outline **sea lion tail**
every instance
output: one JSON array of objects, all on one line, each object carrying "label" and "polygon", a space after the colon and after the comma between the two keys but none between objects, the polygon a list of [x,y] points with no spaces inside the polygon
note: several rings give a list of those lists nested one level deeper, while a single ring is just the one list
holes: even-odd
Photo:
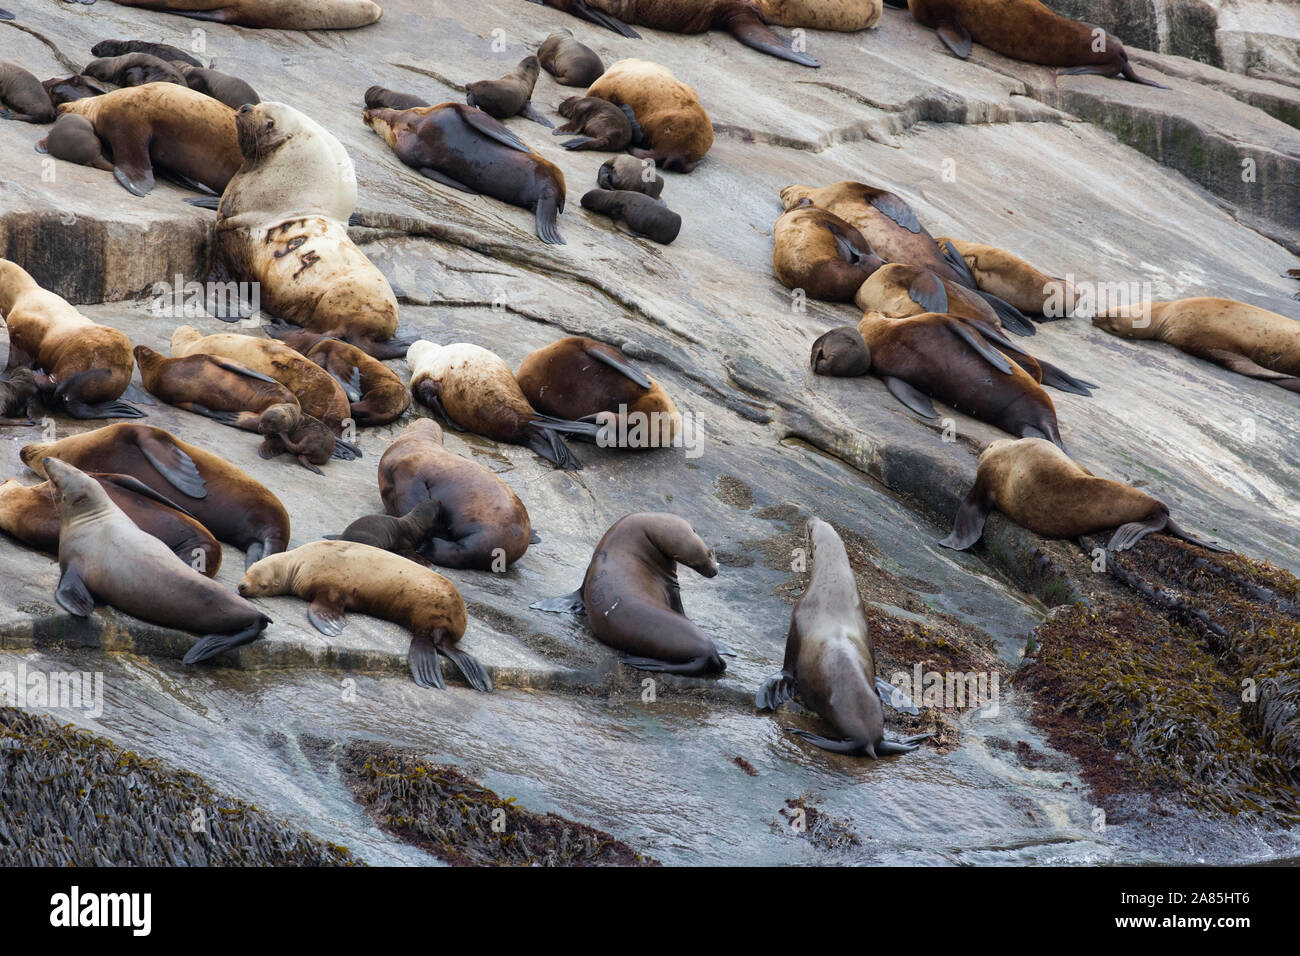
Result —
[{"label": "sea lion tail", "polygon": [[562,470],[572,471],[581,470],[581,463],[558,435],[545,423],[535,421],[529,431],[527,445],[536,453]]},{"label": "sea lion tail", "polygon": [[755,706],[760,710],[774,709],[794,696],[796,692],[796,681],[794,676],[783,670],[767,679],[755,695]]},{"label": "sea lion tail", "polygon": [[489,674],[484,666],[472,655],[454,646],[440,646],[441,652],[455,664],[471,687],[481,692],[491,692],[493,688],[493,683]]},{"label": "sea lion tail", "polygon": [[233,634],[210,634],[203,637],[183,656],[182,663],[188,665],[204,662],[228,651],[252,642],[270,622],[269,618],[262,616],[257,623]]}]

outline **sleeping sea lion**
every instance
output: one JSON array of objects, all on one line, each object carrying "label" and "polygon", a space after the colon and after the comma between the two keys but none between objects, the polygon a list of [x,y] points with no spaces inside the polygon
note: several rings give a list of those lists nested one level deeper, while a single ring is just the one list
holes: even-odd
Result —
[{"label": "sleeping sea lion", "polygon": [[410,405],[411,395],[403,382],[391,369],[359,348],[321,334],[282,325],[271,324],[263,327],[267,334],[282,341],[325,370],[340,383],[349,401],[351,416],[358,426],[374,426],[386,424],[400,417]]},{"label": "sleeping sea lion", "polygon": [[64,103],[110,92],[110,87],[101,84],[97,81],[82,75],[76,75],[65,77],[55,77],[41,82],[49,97],[51,104],[55,109]]},{"label": "sleeping sea lion", "polygon": [[16,63],[8,61],[0,61],[0,119],[42,124],[53,122],[55,109],[45,88],[35,76]]},{"label": "sleeping sea lion", "polygon": [[570,150],[622,151],[632,144],[639,144],[643,135],[630,106],[619,107],[604,99],[588,96],[573,96],[562,101],[557,111],[569,121],[554,131],[554,135],[577,133],[582,135],[562,142],[563,147]]},{"label": "sleeping sea lion", "polygon": [[338,30],[359,28],[377,22],[382,16],[382,9],[370,0],[113,0],[120,5],[162,11],[194,19],[246,27],[288,30]]},{"label": "sleeping sea lion", "polygon": [[680,232],[682,221],[680,215],[672,211],[663,201],[639,191],[594,189],[583,195],[580,203],[584,209],[602,214],[612,219],[621,230],[637,237],[646,238],[661,244],[671,244]]},{"label": "sleeping sea lion", "polygon": [[540,66],[562,85],[587,88],[604,73],[605,68],[601,59],[595,51],[574,39],[570,30],[563,29],[549,35],[539,48],[537,55]]},{"label": "sleeping sea lion", "polygon": [[654,198],[660,198],[664,185],[664,179],[656,174],[654,160],[638,158],[628,155],[621,155],[605,161],[597,172],[597,183],[602,189],[639,191]]},{"label": "sleeping sea lion", "polygon": [[[1070,316],[1070,304],[1076,301],[1076,294],[1071,284],[1062,278],[1048,275],[1008,251],[988,245],[941,237],[936,240],[940,245],[951,245],[961,255],[977,282],[979,289],[993,294],[1027,314],[1040,314],[1051,320]],[[1059,302],[1064,307],[1054,315],[1054,305]]]},{"label": "sleeping sea lion", "polygon": [[778,280],[789,289],[802,289],[810,298],[835,302],[850,302],[864,282],[884,263],[857,229],[835,215],[805,201],[783,213],[774,227],[773,270]]},{"label": "sleeping sea lion", "polygon": [[172,63],[179,61],[194,67],[201,67],[205,65],[190,54],[176,47],[167,44],[136,40],[105,40],[97,43],[91,48],[91,53],[97,57],[109,57],[132,53],[146,53],[166,62]]},{"label": "sleeping sea lion", "polygon": [[676,78],[669,70],[659,64],[637,59],[625,59],[617,62],[588,89],[587,95],[605,99],[620,107],[629,106],[642,130],[646,145],[632,148],[635,157],[653,159],[656,164],[677,172],[687,173],[694,169],[712,146],[714,139],[712,124],[694,89]]},{"label": "sleeping sea lion", "polygon": [[248,83],[237,77],[213,70],[181,63],[172,64],[183,77],[189,88],[209,96],[236,110],[246,104],[256,104],[260,102],[260,97]]},{"label": "sleeping sea lion", "polygon": [[30,399],[37,394],[38,389],[35,377],[31,369],[20,366],[9,371],[7,377],[0,381],[0,426],[31,425],[36,423],[30,419]]},{"label": "sleeping sea lion", "polygon": [[377,85],[373,85],[366,90],[364,97],[364,103],[367,108],[386,108],[398,111],[431,105],[425,100],[416,96],[395,91]]},{"label": "sleeping sea lion", "polygon": [[179,70],[168,62],[150,54],[136,52],[110,57],[103,57],[93,60],[82,69],[83,75],[120,87],[134,87],[156,82],[165,82],[187,86],[186,80]]}]

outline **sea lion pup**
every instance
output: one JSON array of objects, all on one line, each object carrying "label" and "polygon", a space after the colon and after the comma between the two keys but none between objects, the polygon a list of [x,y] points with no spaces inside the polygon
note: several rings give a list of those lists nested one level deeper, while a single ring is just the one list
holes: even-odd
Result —
[{"label": "sea lion pup", "polygon": [[189,88],[218,100],[233,109],[237,109],[243,105],[260,103],[260,97],[248,83],[237,77],[210,69],[192,66],[184,63],[172,63],[183,77]]},{"label": "sea lion pup", "polygon": [[64,103],[110,92],[110,88],[91,78],[81,75],[64,77],[55,77],[41,82],[55,110]]},{"label": "sea lion pup", "polygon": [[573,96],[562,101],[557,110],[568,122],[554,131],[554,135],[581,133],[579,137],[564,141],[561,145],[570,150],[622,151],[631,144],[640,142],[642,133],[629,106],[619,107],[604,99],[587,96]]},{"label": "sea lion pup", "polygon": [[36,424],[30,418],[30,399],[36,395],[38,391],[35,376],[29,368],[19,367],[11,370],[6,379],[0,380],[0,426],[23,426]]},{"label": "sea lion pup", "polygon": [[605,161],[597,172],[597,183],[602,189],[639,191],[654,198],[660,198],[664,185],[664,179],[656,174],[654,162],[648,159],[641,159],[628,155],[620,155]]},{"label": "sea lion pup", "polygon": [[349,238],[345,226],[356,205],[356,181],[352,161],[338,140],[309,117],[280,102],[243,105],[234,115],[243,164],[220,199],[215,230],[215,260],[228,279],[259,282],[262,308],[279,318],[354,345],[379,358],[402,356],[409,342],[391,341],[398,324],[398,302],[386,278]]},{"label": "sea lion pup", "polygon": [[289,517],[280,501],[264,486],[221,457],[175,438],[165,430],[143,425],[115,424],[55,441],[27,445],[18,452],[26,466],[45,478],[44,459],[57,458],[86,471],[130,475],[178,505],[205,526],[216,538],[246,552],[248,565],[265,555],[284,550],[290,535]]},{"label": "sea lion pup", "polygon": [[386,424],[398,418],[410,405],[411,395],[403,382],[391,369],[362,350],[336,339],[290,326],[274,324],[262,327],[267,334],[284,342],[334,377],[342,387],[350,403],[351,416],[358,426],[374,426]]},{"label": "sea lion pup", "polygon": [[596,425],[555,419],[539,414],[529,403],[506,363],[493,353],[476,345],[461,343],[442,346],[421,339],[412,345],[407,354],[407,361],[412,371],[410,389],[414,398],[460,428],[495,440],[526,446],[562,470],[579,470],[581,465],[556,432],[561,431],[594,436],[598,430]]},{"label": "sea lion pup", "polygon": [[89,120],[77,113],[58,116],[46,137],[38,141],[36,148],[38,152],[47,153],[63,160],[111,172],[116,168],[103,154],[102,144]]},{"label": "sea lion pup", "polygon": [[121,87],[133,87],[155,82],[165,82],[188,86],[184,76],[168,62],[150,54],[137,52],[110,57],[103,57],[93,60],[82,69],[83,75]]},{"label": "sea lion pup", "polygon": [[144,413],[130,404],[118,400],[129,386],[134,366],[130,339],[121,331],[92,322],[59,296],[41,288],[25,270],[9,260],[0,259],[0,313],[7,323],[10,343],[8,368],[27,363],[40,370],[33,378],[46,402],[59,407],[75,418],[143,417]]},{"label": "sea lion pup", "polygon": [[89,120],[100,138],[107,143],[115,164],[114,177],[131,193],[144,197],[155,187],[154,165],[220,194],[242,164],[235,130],[234,111],[220,102],[176,83],[163,82],[123,88],[98,96],[67,102],[58,107],[59,114],[76,113]]},{"label": "sea lion pup", "polygon": [[[100,484],[113,502],[142,530],[161,540],[178,558],[208,577],[215,577],[223,557],[220,544],[206,528],[172,501],[130,476],[92,473],[90,477]],[[58,555],[60,518],[54,485],[49,481],[28,487],[10,478],[0,485],[0,529],[28,546],[50,554]]]},{"label": "sea lion pup", "polygon": [[676,79],[668,69],[652,62],[636,59],[625,59],[617,62],[588,89],[587,95],[606,99],[618,106],[630,105],[648,146],[632,148],[635,157],[653,159],[657,165],[673,171],[687,173],[694,169],[713,144],[714,136],[711,122],[692,87]]},{"label": "sea lion pup", "polygon": [[166,62],[173,63],[178,61],[194,67],[201,67],[205,65],[190,54],[176,47],[167,44],[136,40],[105,40],[97,43],[91,48],[91,53],[98,57],[110,57],[133,53],[146,53]]},{"label": "sea lion pup", "polygon": [[835,302],[850,302],[864,282],[884,263],[860,232],[842,219],[805,201],[782,214],[775,224],[772,263],[776,278],[789,289],[802,289],[810,298]]},{"label": "sea lion pup", "polygon": [[204,635],[183,657],[185,665],[201,662],[254,640],[271,621],[248,601],[178,560],[165,543],[137,526],[114,502],[98,482],[71,465],[50,456],[42,464],[55,488],[60,514],[58,553],[61,575],[55,601],[74,616],[89,617],[97,599],[143,621]]},{"label": "sea lion pup", "polygon": [[482,692],[492,691],[492,682],[482,663],[458,646],[468,624],[465,603],[455,586],[442,575],[404,558],[362,543],[329,540],[310,543],[285,553],[267,557],[248,569],[237,588],[244,597],[262,597],[292,594],[310,602],[307,617],[316,629],[327,636],[339,636],[345,627],[345,612],[355,611],[393,622],[413,633],[408,657],[414,681],[421,687],[446,688],[438,657],[442,655],[454,662],[470,686]]},{"label": "sea lion pup", "polygon": [[470,82],[466,88],[468,105],[482,110],[497,119],[502,120],[518,115],[550,128],[554,127],[553,123],[533,107],[531,98],[540,70],[537,56],[531,55],[521,60],[514,70],[498,79]]},{"label": "sea lion pup", "polygon": [[996,508],[1020,526],[1048,538],[1074,538],[1116,528],[1107,547],[1113,551],[1127,550],[1151,532],[1163,531],[1208,549],[1221,552],[1226,549],[1192,536],[1175,522],[1164,503],[1124,483],[1094,476],[1051,443],[1034,437],[1015,440],[1003,439],[992,442],[980,456],[975,483],[958,509],[951,534],[940,544],[960,551],[970,547],[980,538],[989,512]]},{"label": "sea lion pup", "polygon": [[1198,297],[1164,302],[1151,302],[1135,308],[1123,308],[1095,316],[1092,321],[1095,326],[1122,338],[1152,339],[1170,344],[1187,353],[1214,363],[1239,374],[1271,382],[1289,391],[1300,392],[1300,321],[1248,304],[1223,298]]},{"label": "sea lion pup", "polygon": [[854,32],[874,27],[882,13],[882,0],[758,0],[758,7],[764,21],[775,25],[847,32]]},{"label": "sea lion pup", "polygon": [[53,122],[55,109],[45,88],[37,78],[17,64],[9,61],[0,61],[0,119],[12,120],[43,124]]},{"label": "sea lion pup", "polygon": [[382,17],[382,9],[370,0],[113,0],[120,5],[161,11],[190,18],[246,27],[291,30],[336,30],[360,28],[376,22]]},{"label": "sea lion pup", "polygon": [[830,524],[813,517],[806,524],[811,566],[808,586],[793,608],[782,670],[764,683],[754,698],[758,709],[774,709],[797,694],[842,735],[838,740],[794,728],[788,730],[820,748],[837,753],[876,758],[911,752],[927,734],[898,743],[884,739],[884,707],[878,692],[874,648],[855,579],[843,542]]},{"label": "sea lion pup", "polygon": [[1063,278],[1048,275],[1011,253],[993,246],[940,237],[936,241],[942,246],[949,243],[961,255],[975,278],[980,290],[992,293],[1026,314],[1042,315],[1049,319],[1065,318],[1071,314],[1076,295],[1073,286]]},{"label": "sea lion pup", "polygon": [[366,90],[364,97],[364,103],[367,108],[385,108],[397,110],[403,110],[431,105],[428,101],[413,95],[391,90],[377,85],[373,85]]},{"label": "sea lion pup", "polygon": [[616,348],[586,337],[567,337],[531,353],[521,362],[516,378],[525,397],[536,410],[561,419],[595,422],[601,430],[596,437],[597,444],[607,445],[611,436],[627,436],[625,447],[634,449],[671,446],[682,430],[682,419],[675,405],[661,385],[649,378]]},{"label": "sea lion pup", "polygon": [[1055,13],[1038,0],[1003,0],[995,4],[984,0],[908,0],[907,5],[917,23],[935,29],[943,43],[958,57],[967,59],[974,41],[1012,59],[1053,67],[1074,67],[1063,72],[1069,74],[1086,73],[1125,78],[1141,84],[1166,89],[1163,85],[1141,78],[1133,71],[1122,43],[1116,38],[1087,24]]},{"label": "sea lion pup", "polygon": [[809,199],[817,207],[837,215],[859,231],[877,254],[887,263],[901,263],[916,266],[977,292],[992,306],[1003,326],[1019,334],[1030,335],[1036,331],[1032,323],[1014,307],[988,292],[980,292],[976,279],[954,247],[941,247],[920,222],[911,206],[899,196],[886,190],[853,181],[842,181],[822,188],[791,184],[780,191],[783,207],[788,210]]},{"label": "sea lion pup", "polygon": [[661,244],[670,244],[678,237],[682,222],[680,215],[670,210],[663,201],[638,191],[594,189],[583,195],[581,202],[582,208],[608,216],[613,220],[619,229],[635,237],[646,238]]},{"label": "sea lion pup", "polygon": [[419,564],[426,565],[430,562],[417,551],[437,521],[442,506],[435,500],[426,500],[399,518],[386,514],[369,514],[355,520],[338,535],[323,535],[324,540],[341,540],[364,544],[397,554]]},{"label": "sea lion pup", "polygon": [[531,605],[542,610],[585,611],[596,640],[615,650],[622,662],[642,670],[688,675],[716,676],[727,669],[721,655],[732,652],[685,617],[676,570],[678,562],[692,568],[708,579],[717,575],[719,566],[712,550],[682,517],[665,513],[627,514],[614,523],[596,546],[579,592]]},{"label": "sea lion pup", "polygon": [[471,194],[482,194],[535,212],[537,234],[544,243],[564,244],[556,225],[556,216],[563,212],[566,192],[564,177],[559,168],[531,150],[521,139],[495,119],[480,110],[464,104],[448,103],[406,110],[369,109],[364,112],[364,122],[390,145],[401,161],[436,182]]},{"label": "sea lion pup", "polygon": [[576,40],[568,29],[562,29],[549,35],[539,48],[537,55],[540,66],[562,85],[585,88],[595,82],[606,70],[600,57],[595,51]]},{"label": "sea lion pup", "polygon": [[[381,458],[378,477],[381,497],[390,522],[400,516],[406,527],[390,526],[396,541],[419,531],[413,548],[421,560],[445,567],[484,570],[503,570],[524,555],[533,536],[529,512],[511,488],[493,472],[444,448],[442,428],[431,419],[421,418],[406,427]],[[351,527],[341,535],[346,540],[365,540],[352,536],[359,530]]]}]

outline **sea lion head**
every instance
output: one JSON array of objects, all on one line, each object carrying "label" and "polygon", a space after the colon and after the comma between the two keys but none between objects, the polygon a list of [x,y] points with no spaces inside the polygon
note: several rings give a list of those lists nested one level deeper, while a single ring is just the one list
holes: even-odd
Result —
[{"label": "sea lion head", "polygon": [[45,457],[42,463],[46,474],[54,486],[57,501],[63,514],[101,505],[109,500],[106,493],[97,481],[73,466],[55,458]]},{"label": "sea lion head", "polygon": [[293,570],[293,562],[287,559],[287,553],[281,552],[258,560],[248,568],[237,586],[238,593],[244,597],[269,596],[286,593]]},{"label": "sea lion head", "polygon": [[782,189],[780,193],[783,209],[787,211],[802,203],[805,199],[812,203],[811,194],[814,188],[797,184],[792,184]]},{"label": "sea lion head", "polygon": [[841,540],[832,526],[823,520],[813,516],[806,521],[805,529],[814,566],[816,566],[819,548],[827,547],[833,543],[842,545]]},{"label": "sea lion head", "polygon": [[161,362],[164,358],[161,354],[146,346],[142,345],[136,345],[133,350],[134,358],[142,373],[147,369],[151,369]]},{"label": "sea lion head", "polygon": [[235,118],[239,148],[247,161],[260,161],[269,156],[291,139],[300,127],[297,118],[297,111],[285,104],[274,102],[264,102],[257,104],[246,104],[237,109]]},{"label": "sea lion head", "polygon": [[1152,319],[1151,303],[1144,303],[1136,306],[1128,305],[1110,309],[1105,312],[1094,313],[1091,320],[1093,325],[1117,336],[1131,338],[1153,338],[1160,328]]},{"label": "sea lion head", "polygon": [[15,399],[26,399],[36,394],[38,389],[34,373],[31,369],[24,367],[19,367],[12,370],[6,383],[10,395]]},{"label": "sea lion head", "polygon": [[274,435],[291,433],[300,427],[303,417],[300,406],[288,403],[281,403],[271,406],[263,411],[259,420],[258,433],[264,435]]},{"label": "sea lion head", "polygon": [[871,367],[870,351],[860,332],[856,328],[845,326],[831,329],[814,341],[811,351],[811,368],[815,374],[838,377],[853,377],[867,374]]},{"label": "sea lion head", "polygon": [[431,361],[443,347],[427,340],[420,339],[412,343],[407,352],[406,359],[409,366],[413,369],[420,364]]},{"label": "sea lion head", "polygon": [[431,418],[419,418],[406,427],[399,437],[416,437],[435,441],[439,444],[444,444],[444,431],[438,422]]}]

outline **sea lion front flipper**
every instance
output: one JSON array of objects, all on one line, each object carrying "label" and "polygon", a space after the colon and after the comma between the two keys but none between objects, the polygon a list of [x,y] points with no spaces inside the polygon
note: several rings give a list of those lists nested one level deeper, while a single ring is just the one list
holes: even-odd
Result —
[{"label": "sea lion front flipper", "polygon": [[304,468],[317,475],[321,476],[325,475],[324,471],[317,466],[308,459],[305,454],[301,454],[295,457],[299,464]]},{"label": "sea lion front flipper", "polygon": [[76,400],[68,400],[63,403],[65,411],[74,418],[86,420],[91,420],[109,418],[138,418],[147,417],[147,413],[126,402],[105,402],[93,405],[83,403]]},{"label": "sea lion front flipper", "polygon": [[[640,35],[637,31],[627,24],[601,10],[591,8],[584,0],[573,0],[568,12],[577,17],[604,27],[625,37],[639,39]],[[533,2],[543,3],[543,0],[533,0]]]},{"label": "sea lion front flipper", "polygon": [[1231,549],[1222,546],[1199,538],[1186,531],[1170,516],[1166,523],[1165,532],[1173,535],[1188,542],[1211,551],[1221,553],[1231,553]]},{"label": "sea lion front flipper", "polygon": [[910,284],[907,291],[910,299],[919,305],[927,312],[943,314],[948,313],[949,301],[941,279],[932,272],[925,271],[917,275]]},{"label": "sea lion front flipper", "polygon": [[509,148],[531,154],[532,150],[522,139],[498,120],[483,111],[471,108],[462,108],[457,111],[461,118],[475,131]]},{"label": "sea lion front flipper", "polygon": [[926,419],[934,420],[939,418],[930,398],[910,384],[902,380],[888,375],[883,379],[891,394],[903,404]]},{"label": "sea lion front flipper", "polygon": [[909,696],[892,684],[877,676],[875,680],[875,688],[882,701],[897,711],[909,714],[914,716],[919,714],[919,710]]},{"label": "sea lion front flipper", "polygon": [[668,662],[653,658],[624,655],[618,655],[618,659],[621,663],[633,668],[654,673],[662,673],[677,674],[685,676],[697,676],[716,672],[708,666],[711,660],[716,659],[716,655],[703,656],[679,663]]},{"label": "sea lion front flipper", "polygon": [[774,709],[786,701],[793,698],[797,691],[797,687],[795,675],[783,670],[766,680],[755,695],[755,707],[762,710]]},{"label": "sea lion front flipper", "polygon": [[416,169],[421,175],[454,189],[474,195],[479,195],[478,191],[469,187],[431,167],[423,166]]},{"label": "sea lion front flipper", "polygon": [[618,371],[636,384],[644,388],[650,388],[653,384],[649,378],[618,352],[611,347],[601,344],[584,348],[584,352],[592,358]]},{"label": "sea lion front flipper", "polygon": [[133,476],[121,474],[105,474],[97,477],[101,479],[133,493],[150,499],[158,503],[182,513],[194,519],[194,515],[180,505],[146,485]]},{"label": "sea lion front flipper", "polygon": [[579,136],[560,143],[562,147],[569,151],[581,149],[589,144],[597,142],[597,138],[586,136]]},{"label": "sea lion front flipper", "polygon": [[530,544],[537,544],[542,542],[542,538],[541,538],[534,529],[530,533]]},{"label": "sea lion front flipper", "polygon": [[523,108],[518,115],[523,118],[540,124],[548,128],[554,129],[554,123],[536,109],[530,101],[526,102]]},{"label": "sea lion front flipper", "polygon": [[143,197],[151,192],[155,184],[155,178],[150,156],[148,141],[142,137],[142,130],[121,123],[110,130],[107,137],[114,164],[114,176],[121,185],[134,195]]},{"label": "sea lion front flipper", "polygon": [[943,546],[956,550],[964,550],[970,547],[981,537],[987,517],[994,505],[992,498],[985,493],[977,480],[975,484],[962,502],[955,516],[952,531],[948,537],[939,542]]},{"label": "sea lion front flipper", "polygon": [[442,672],[437,649],[431,637],[424,635],[414,635],[408,651],[408,661],[414,681],[419,687],[445,689],[446,685]]},{"label": "sea lion front flipper", "polygon": [[233,360],[217,356],[209,355],[208,358],[216,365],[228,371],[257,380],[272,384],[279,384],[277,380]]},{"label": "sea lion front flipper", "polygon": [[1271,370],[1259,365],[1242,354],[1222,349],[1206,349],[1205,356],[1208,360],[1238,374],[1254,378],[1273,381],[1291,379],[1293,376]]},{"label": "sea lion front flipper", "polygon": [[550,599],[546,599],[532,603],[529,608],[546,611],[560,613],[584,614],[586,610],[581,587],[571,593]]},{"label": "sea lion front flipper", "polygon": [[727,644],[714,637],[712,640],[718,654],[726,656],[737,657],[738,653]]},{"label": "sea lion front flipper", "polygon": [[57,603],[71,614],[80,617],[89,616],[93,610],[94,600],[76,566],[71,564],[64,568],[55,596]]},{"label": "sea lion front flipper", "polygon": [[315,629],[327,636],[335,637],[342,634],[346,626],[345,611],[341,596],[333,591],[327,591],[317,595],[310,604],[308,610],[308,619]]},{"label": "sea lion front flipper", "polygon": [[167,482],[184,494],[191,498],[202,499],[207,496],[206,483],[192,458],[178,446],[164,443],[150,433],[145,433],[139,438],[138,445],[142,454]]},{"label": "sea lion front flipper", "polygon": [[212,634],[206,635],[193,645],[181,660],[183,664],[188,665],[204,662],[225,652],[249,643],[256,639],[269,621],[264,620],[233,634]]},{"label": "sea lion front flipper", "polygon": [[493,684],[490,676],[484,667],[475,657],[455,646],[439,645],[439,650],[455,664],[471,687],[482,692],[492,692]]},{"label": "sea lion front flipper", "polygon": [[997,370],[1006,374],[1013,374],[1012,366],[1005,356],[995,350],[980,336],[959,320],[953,319],[948,324],[948,329],[969,345]]},{"label": "sea lion front flipper", "polygon": [[906,201],[894,194],[881,192],[868,199],[870,205],[903,228],[914,234],[919,234],[922,229],[920,222],[911,206]]},{"label": "sea lion front flipper", "polygon": [[7,10],[0,9],[0,20],[15,20],[15,15]]},{"label": "sea lion front flipper", "polygon": [[941,24],[935,29],[943,43],[956,55],[964,60],[968,58],[972,50],[973,42],[971,36],[962,23],[959,17],[954,15],[951,21]]},{"label": "sea lion front flipper", "polygon": [[748,12],[731,16],[726,25],[726,29],[741,43],[766,54],[812,68],[820,68],[820,62],[805,53],[795,51],[789,42],[778,35],[760,19],[755,12]]},{"label": "sea lion front flipper", "polygon": [[1039,359],[1039,365],[1042,371],[1042,384],[1063,391],[1091,398],[1093,389],[1099,386],[1076,378],[1057,367]]}]

